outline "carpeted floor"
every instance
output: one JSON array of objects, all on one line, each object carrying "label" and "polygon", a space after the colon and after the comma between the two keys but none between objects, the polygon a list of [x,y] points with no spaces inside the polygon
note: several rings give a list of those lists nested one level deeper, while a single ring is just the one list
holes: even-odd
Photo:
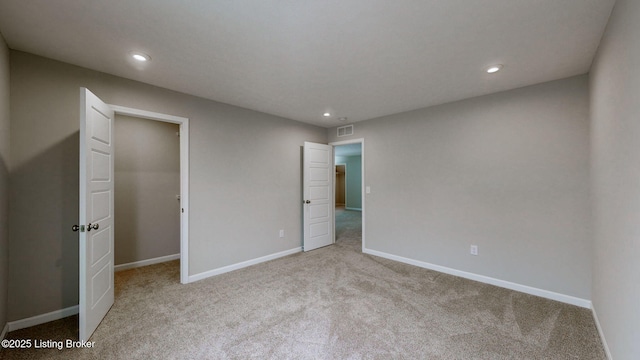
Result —
[{"label": "carpeted floor", "polygon": [[361,247],[362,217],[360,211],[345,210],[344,206],[336,207],[335,214],[336,219],[335,224],[336,242],[344,242],[348,240]]},{"label": "carpeted floor", "polygon": [[[297,254],[186,285],[179,284],[179,263],[175,261],[116,273],[116,297],[115,304],[92,337],[96,348],[67,350],[48,349],[0,350],[0,358],[9,359],[358,359],[606,359],[589,310],[367,255],[361,253],[359,212],[338,211],[337,240],[335,245],[304,253]],[[77,338],[77,316],[27,329],[11,332],[8,339],[24,339],[64,340]]]}]

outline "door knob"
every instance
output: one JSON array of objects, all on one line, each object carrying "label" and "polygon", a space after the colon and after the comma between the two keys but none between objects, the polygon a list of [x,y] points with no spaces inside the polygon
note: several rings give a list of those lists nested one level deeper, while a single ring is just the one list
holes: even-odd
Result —
[{"label": "door knob", "polygon": [[81,228],[77,225],[73,225],[72,227],[72,231],[76,232]]},{"label": "door knob", "polygon": [[306,204],[310,204],[312,202],[310,200],[306,200],[305,202]]},{"label": "door knob", "polygon": [[91,224],[90,222],[87,226],[87,231],[91,231],[92,229],[97,230],[98,230],[99,226],[99,224]]}]

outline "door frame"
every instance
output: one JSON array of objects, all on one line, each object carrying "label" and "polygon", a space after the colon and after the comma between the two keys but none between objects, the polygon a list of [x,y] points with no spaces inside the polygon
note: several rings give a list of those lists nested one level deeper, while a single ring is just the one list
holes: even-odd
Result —
[{"label": "door frame", "polygon": [[180,282],[186,285],[189,281],[188,267],[189,253],[189,155],[189,119],[187,118],[148,111],[116,105],[108,104],[114,111],[116,115],[122,115],[176,124],[178,124],[180,129],[180,197],[181,214],[180,221]]},{"label": "door frame", "polygon": [[[362,227],[361,238],[362,236],[362,249],[363,253],[365,249],[365,221],[366,217],[365,208],[366,208],[365,203],[365,182],[365,142],[364,138],[357,138],[359,139],[354,139],[334,142],[330,142],[329,145],[333,146],[334,150],[334,155],[332,160],[334,164],[332,165],[335,167],[335,146],[354,144],[361,143],[361,185]],[[334,183],[333,195],[334,203],[335,208],[335,181]],[[335,228],[335,213],[334,215],[334,230]],[[335,243],[335,230],[333,242]],[[346,190],[344,195],[346,196]],[[345,201],[346,204],[346,197]]]}]

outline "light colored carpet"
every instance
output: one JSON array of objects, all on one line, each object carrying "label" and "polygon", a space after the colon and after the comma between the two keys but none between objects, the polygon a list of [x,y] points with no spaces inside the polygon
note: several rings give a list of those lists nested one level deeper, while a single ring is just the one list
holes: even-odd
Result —
[{"label": "light colored carpet", "polygon": [[[341,211],[345,221],[336,227],[340,237],[335,245],[304,253],[297,254],[186,285],[179,285],[179,263],[175,261],[116,273],[116,303],[90,340],[96,344],[96,349],[68,350],[0,350],[0,357],[8,359],[369,359],[606,359],[589,310],[362,254],[359,236],[359,212]],[[9,338],[58,340],[77,337],[77,316],[10,333]]]}]

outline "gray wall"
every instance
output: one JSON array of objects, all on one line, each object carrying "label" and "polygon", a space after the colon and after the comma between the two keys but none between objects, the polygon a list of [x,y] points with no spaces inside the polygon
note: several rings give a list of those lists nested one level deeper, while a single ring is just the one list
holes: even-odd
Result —
[{"label": "gray wall", "polygon": [[9,165],[10,143],[10,75],[10,64],[9,51],[1,35],[0,36],[0,329],[3,329],[7,321],[7,308],[8,292],[9,270],[8,266],[9,234],[8,230],[9,188]]},{"label": "gray wall", "polygon": [[611,16],[593,65],[590,79],[591,97],[592,186],[594,223],[593,300],[594,307],[613,358],[617,360],[640,358],[640,274],[640,220],[640,172],[640,43],[637,38],[640,33],[640,2],[635,0],[618,0]]},{"label": "gray wall", "polygon": [[361,209],[362,205],[362,167],[361,156],[357,155],[355,156],[336,156],[336,162],[347,164],[346,195],[346,208],[357,209]]},{"label": "gray wall", "polygon": [[115,126],[115,251],[115,265],[124,264],[180,253],[180,203],[176,197],[180,192],[180,139],[176,134],[179,130],[179,125],[175,124],[125,116],[116,115]]},{"label": "gray wall", "polygon": [[[11,51],[11,120],[10,247],[9,320],[17,320],[78,304],[78,235],[70,230],[78,217],[78,147],[79,87],[85,86],[108,103],[186,117],[190,118],[190,253],[189,274],[193,275],[210,270],[301,246],[301,147],[304,141],[326,142],[326,129],[191,96],[104,74],[16,51]],[[279,238],[278,229],[285,229],[285,238]]]},{"label": "gray wall", "polygon": [[[335,128],[327,130],[331,141],[365,138],[365,185],[371,186],[371,193],[366,196],[366,248],[378,251],[585,299],[591,299],[591,245],[589,183],[589,132],[588,77],[581,76],[362,122],[354,123],[354,136],[337,138]],[[480,256],[468,255],[471,243],[479,246]]]}]

